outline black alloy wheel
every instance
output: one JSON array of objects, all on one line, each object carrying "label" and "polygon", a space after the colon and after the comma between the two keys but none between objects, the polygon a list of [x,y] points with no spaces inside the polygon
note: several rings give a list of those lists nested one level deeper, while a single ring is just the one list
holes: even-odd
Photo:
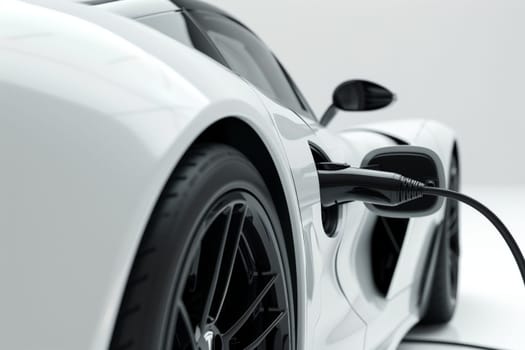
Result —
[{"label": "black alloy wheel", "polygon": [[271,197],[259,173],[243,155],[226,145],[208,144],[192,148],[180,163],[167,185],[155,209],[136,257],[121,306],[110,349],[214,350],[259,349],[294,349],[294,320],[290,270],[278,217],[271,201]]},{"label": "black alloy wheel", "polygon": [[[460,249],[459,234],[459,203],[454,200],[447,200],[446,209],[445,228],[449,246],[448,251],[450,287],[450,298],[454,300],[455,304],[457,297]],[[450,178],[449,189],[459,192],[460,184],[458,161],[454,156],[450,169]]]}]

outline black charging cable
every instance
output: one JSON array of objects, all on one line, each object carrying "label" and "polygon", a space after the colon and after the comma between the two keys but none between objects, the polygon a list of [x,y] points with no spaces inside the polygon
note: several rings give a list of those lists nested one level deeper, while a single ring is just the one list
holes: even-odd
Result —
[{"label": "black charging cable", "polygon": [[525,259],[517,243],[511,233],[500,219],[488,208],[480,202],[466,195],[450,190],[441,188],[425,186],[422,191],[425,195],[439,196],[444,197],[462,202],[470,206],[478,211],[486,217],[495,227],[505,241],[511,252],[518,267],[524,284],[525,284]]},{"label": "black charging cable", "polygon": [[317,168],[321,191],[321,204],[326,207],[347,203],[353,201],[358,201],[371,204],[387,206],[397,206],[420,198],[425,195],[443,197],[462,202],[474,208],[486,217],[497,229],[511,251],[519,270],[524,284],[525,284],[525,259],[518,245],[510,232],[499,218],[483,204],[468,196],[451,190],[435,187],[430,184],[427,185],[419,181],[411,179],[396,173],[351,167],[347,164],[331,163],[318,163]]}]

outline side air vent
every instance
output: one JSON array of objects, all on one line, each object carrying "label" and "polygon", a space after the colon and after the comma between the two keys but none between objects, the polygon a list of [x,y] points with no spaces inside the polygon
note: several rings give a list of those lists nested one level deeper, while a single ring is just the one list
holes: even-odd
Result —
[{"label": "side air vent", "polygon": [[371,250],[372,266],[374,281],[378,289],[383,296],[387,295],[398,260],[408,225],[409,219],[390,218],[378,217],[373,230],[371,242]]},{"label": "side air vent", "polygon": [[[321,212],[324,231],[328,236],[332,237],[335,235],[339,218],[339,207],[337,206],[326,207],[328,208],[323,207]],[[316,145],[310,142],[310,147],[315,163],[330,162],[329,157]]]}]

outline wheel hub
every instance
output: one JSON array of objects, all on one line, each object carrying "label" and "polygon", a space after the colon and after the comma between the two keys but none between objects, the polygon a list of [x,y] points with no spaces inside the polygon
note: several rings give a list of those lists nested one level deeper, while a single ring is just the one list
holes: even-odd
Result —
[{"label": "wheel hub", "polygon": [[214,335],[213,331],[208,331],[203,335],[204,341],[205,341],[207,346],[207,350],[213,350],[213,343],[215,335]]},{"label": "wheel hub", "polygon": [[216,328],[210,325],[210,326],[206,327],[205,331],[201,333],[200,328],[199,330],[198,326],[195,332],[195,337],[197,344],[199,350],[221,350],[222,348],[221,343],[222,345],[222,340],[220,334]]}]

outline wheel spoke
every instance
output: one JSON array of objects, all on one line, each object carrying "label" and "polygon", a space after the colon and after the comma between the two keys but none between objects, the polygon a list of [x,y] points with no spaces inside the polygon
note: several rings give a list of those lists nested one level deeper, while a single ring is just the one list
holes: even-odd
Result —
[{"label": "wheel spoke", "polygon": [[191,348],[193,350],[197,350],[197,348],[196,343],[194,338],[195,336],[194,331],[190,317],[188,312],[185,306],[182,302],[179,302],[178,306],[179,314],[179,319],[178,321],[182,320],[183,323],[186,331],[187,331],[189,340],[190,340]]},{"label": "wheel spoke", "polygon": [[[239,254],[239,260],[247,274],[248,274],[248,283],[251,284],[254,280],[257,268],[256,267],[255,258],[250,250],[245,248],[250,246],[244,234],[240,237],[240,245],[239,249],[242,254]],[[247,227],[244,228],[247,230]],[[245,249],[240,249],[243,248]]]},{"label": "wheel spoke", "polygon": [[235,323],[225,332],[225,336],[229,339],[238,332],[241,328],[249,319],[251,315],[255,312],[265,296],[274,285],[277,279],[277,275],[273,274],[275,275],[270,275],[267,281],[262,289]]},{"label": "wheel spoke", "polygon": [[191,265],[190,270],[188,274],[188,279],[186,283],[186,287],[189,292],[193,292],[196,290],[197,286],[198,278],[199,278],[198,274],[201,258],[201,247],[199,246],[195,254],[195,256],[192,264]]},{"label": "wheel spoke", "polygon": [[228,292],[237,255],[240,239],[243,229],[248,209],[246,205],[242,205],[234,209],[234,211],[227,236],[227,240],[223,254],[221,268],[219,273],[221,277],[218,282],[217,290],[212,306],[217,305],[215,309],[213,307],[210,311],[210,314],[214,321],[215,321],[219,318]]},{"label": "wheel spoke", "polygon": [[274,311],[275,315],[273,318],[273,320],[264,330],[251,344],[246,347],[246,350],[251,350],[257,348],[261,343],[270,333],[275,327],[279,324],[286,314],[282,311]]},{"label": "wheel spoke", "polygon": [[201,321],[201,328],[209,321],[208,318],[210,316],[210,312],[215,295],[217,285],[220,273],[220,271],[225,249],[228,239],[228,235],[230,224],[232,219],[233,211],[233,207],[231,207],[227,210],[229,210],[223,233],[221,237],[221,241],[219,244],[219,249],[217,255],[216,261],[214,267],[213,274],[211,277],[211,281],[208,293],[206,299]]}]

